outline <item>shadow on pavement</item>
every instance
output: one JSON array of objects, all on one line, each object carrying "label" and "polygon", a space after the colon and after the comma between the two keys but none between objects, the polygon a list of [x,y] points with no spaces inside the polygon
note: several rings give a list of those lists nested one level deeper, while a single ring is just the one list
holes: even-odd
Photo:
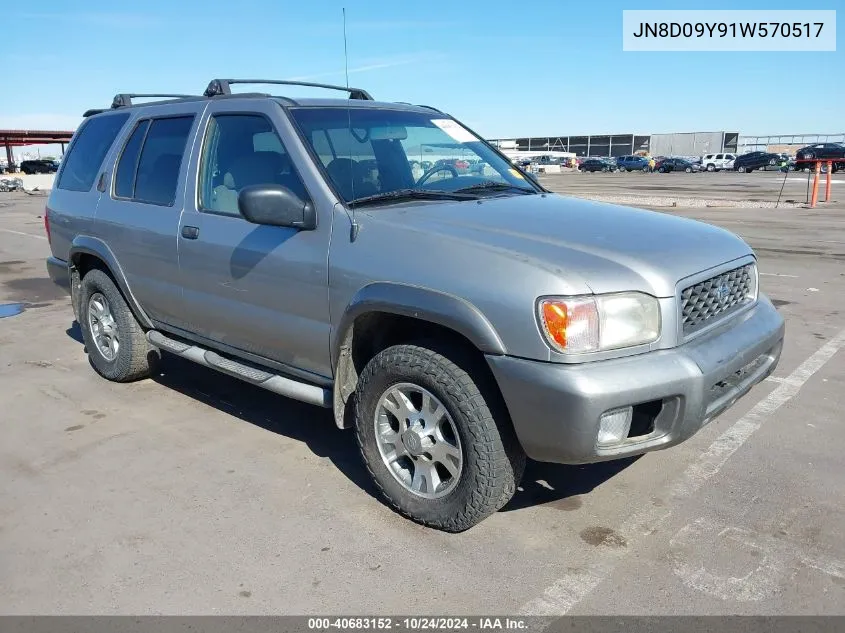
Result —
[{"label": "shadow on pavement", "polygon": [[[331,410],[317,407],[286,398],[170,354],[164,353],[158,366],[158,371],[152,378],[155,382],[230,415],[274,433],[305,443],[315,455],[329,459],[348,479],[374,498],[381,499],[362,461],[354,435],[350,430],[341,431],[336,428]],[[563,465],[529,461],[521,484],[513,498],[501,511],[506,512],[552,503],[563,510],[574,510],[581,506],[579,495],[588,493],[635,462],[639,457],[584,465]],[[69,337],[83,345],[83,340],[78,322],[66,331]]]},{"label": "shadow on pavement", "polygon": [[371,496],[378,498],[378,494],[363,464],[353,432],[337,430],[331,410],[292,400],[164,352],[158,367],[158,373],[152,377],[155,382],[251,424],[306,444],[315,455],[329,459],[348,478]]},{"label": "shadow on pavement", "polygon": [[582,504],[578,496],[590,492],[598,486],[612,478],[639,459],[639,456],[612,461],[581,465],[565,465],[536,462],[529,459],[522,482],[513,498],[501,511],[506,512],[539,505],[554,504],[562,510],[576,510]]},{"label": "shadow on pavement", "polygon": [[66,330],[66,334],[72,339],[78,343],[84,345],[84,341],[79,323],[75,320],[69,329]]}]

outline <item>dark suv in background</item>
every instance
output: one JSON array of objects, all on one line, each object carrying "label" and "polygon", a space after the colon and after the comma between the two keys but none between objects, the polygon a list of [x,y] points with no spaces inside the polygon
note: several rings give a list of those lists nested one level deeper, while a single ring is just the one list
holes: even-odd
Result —
[{"label": "dark suv in background", "polygon": [[620,171],[648,171],[649,160],[647,158],[640,156],[632,156],[622,156],[617,159],[617,166]]},{"label": "dark suv in background", "polygon": [[733,167],[736,172],[749,173],[757,169],[763,169],[769,166],[776,166],[782,162],[782,157],[778,154],[758,151],[748,153],[737,157],[734,161]]},{"label": "dark suv in background", "polygon": [[24,160],[20,165],[20,170],[27,175],[38,174],[45,174],[56,173],[58,169],[58,165],[54,160],[40,159],[33,160]]}]

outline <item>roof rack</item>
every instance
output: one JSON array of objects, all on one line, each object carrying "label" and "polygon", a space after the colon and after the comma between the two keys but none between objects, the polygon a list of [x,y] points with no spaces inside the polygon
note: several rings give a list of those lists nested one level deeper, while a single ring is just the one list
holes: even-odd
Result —
[{"label": "roof rack", "polygon": [[349,99],[364,100],[373,100],[372,96],[366,91],[362,89],[333,85],[300,81],[284,80],[252,79],[213,79],[208,85],[204,94],[207,97],[211,97],[223,95],[231,95],[230,84],[263,84],[286,85],[312,87],[349,92]]},{"label": "roof rack", "polygon": [[137,98],[196,98],[196,95],[176,94],[152,94],[130,93],[122,93],[115,95],[111,107],[112,108],[129,107],[133,105],[132,99]]}]

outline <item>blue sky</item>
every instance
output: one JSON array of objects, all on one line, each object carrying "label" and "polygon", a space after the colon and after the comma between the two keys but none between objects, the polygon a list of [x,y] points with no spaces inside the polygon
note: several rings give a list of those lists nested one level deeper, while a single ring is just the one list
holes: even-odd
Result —
[{"label": "blue sky", "polygon": [[[488,138],[547,135],[728,130],[748,134],[841,132],[845,127],[842,115],[845,98],[845,47],[840,43],[837,52],[769,53],[690,53],[622,52],[622,9],[679,9],[678,2],[584,2],[567,0],[422,2],[366,0],[295,2],[283,0],[150,0],[134,3],[97,0],[42,0],[37,3],[14,3],[3,9],[4,21],[14,27],[4,33],[0,56],[0,128],[74,128],[86,108],[107,106],[116,92],[202,92],[209,79],[217,76],[295,78],[343,84],[342,6],[347,10],[350,84],[367,88],[377,99],[431,104],[451,113]],[[842,0],[820,0],[807,7],[790,1],[712,1],[687,8],[730,9],[841,9]]]}]

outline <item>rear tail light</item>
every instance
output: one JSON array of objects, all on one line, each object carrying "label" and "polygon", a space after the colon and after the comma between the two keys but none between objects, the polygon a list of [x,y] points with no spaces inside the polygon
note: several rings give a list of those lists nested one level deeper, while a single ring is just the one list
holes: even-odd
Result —
[{"label": "rear tail light", "polygon": [[48,206],[47,208],[46,206],[44,216],[44,224],[46,236],[48,240],[48,243],[52,243],[51,242],[50,221],[49,216],[50,211]]}]

